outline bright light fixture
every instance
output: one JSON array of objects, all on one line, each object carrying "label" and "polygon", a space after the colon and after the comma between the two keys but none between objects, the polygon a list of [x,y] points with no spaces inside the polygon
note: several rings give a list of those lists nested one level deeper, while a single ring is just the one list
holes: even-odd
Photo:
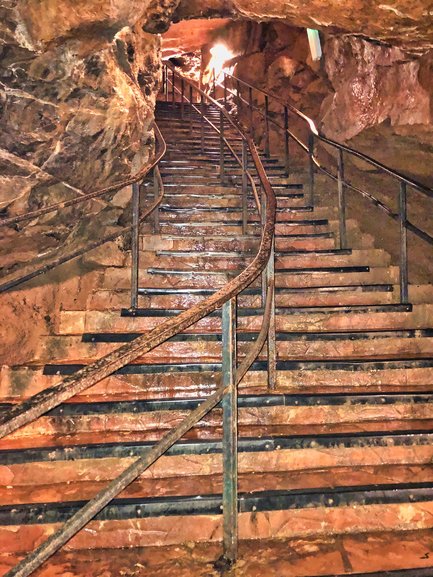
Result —
[{"label": "bright light fixture", "polygon": [[218,81],[225,66],[225,63],[233,58],[234,56],[233,52],[224,44],[216,44],[209,50],[212,56],[209,64],[209,68],[214,71],[216,81]]},{"label": "bright light fixture", "polygon": [[307,28],[307,32],[310,48],[311,55],[313,61],[317,61],[321,59],[322,55],[322,51],[319,32],[318,30]]}]

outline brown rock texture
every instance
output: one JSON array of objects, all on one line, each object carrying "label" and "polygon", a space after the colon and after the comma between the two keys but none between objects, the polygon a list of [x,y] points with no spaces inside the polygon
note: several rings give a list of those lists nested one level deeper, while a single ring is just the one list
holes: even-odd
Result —
[{"label": "brown rock texture", "polygon": [[[153,100],[159,73],[159,38],[142,31],[143,22],[136,23],[137,15],[144,12],[137,2],[17,2],[0,3],[2,48],[0,65],[1,83],[1,118],[2,146],[0,157],[9,170],[3,175],[1,205],[6,208],[13,200],[31,195],[36,185],[65,180],[71,186],[87,190],[121,180],[147,162],[152,143]],[[43,194],[39,186],[37,196]]]},{"label": "brown rock texture", "polygon": [[327,74],[335,93],[325,101],[322,108],[324,133],[338,140],[348,140],[366,128],[388,120],[392,126],[428,125],[431,121],[430,108],[430,97],[428,88],[422,86],[419,76],[420,70],[420,60],[409,56],[399,48],[378,45],[353,36],[327,37],[325,45],[325,65]]},{"label": "brown rock texture", "polygon": [[[12,216],[75,197],[79,194],[121,182],[146,166],[154,150],[153,111],[160,78],[160,32],[166,28],[172,11],[178,4],[177,0],[148,1],[104,0],[0,0],[0,208],[3,216]],[[23,225],[25,233],[8,228],[0,229],[1,248],[0,265],[4,273],[12,265],[68,243],[83,244],[106,229],[117,225],[123,208],[110,204],[110,195],[100,199]],[[98,232],[94,229],[98,218]]]},{"label": "brown rock texture", "polygon": [[426,0],[402,0],[387,4],[379,0],[364,2],[357,0],[350,0],[343,4],[337,0],[328,1],[314,0],[307,2],[300,0],[269,0],[265,2],[258,0],[208,0],[204,2],[197,0],[182,0],[176,14],[177,19],[219,16],[250,19],[256,21],[273,21],[278,20],[292,25],[332,31],[341,30],[390,43],[404,46],[419,50],[427,50],[433,46],[433,14],[430,3]]}]

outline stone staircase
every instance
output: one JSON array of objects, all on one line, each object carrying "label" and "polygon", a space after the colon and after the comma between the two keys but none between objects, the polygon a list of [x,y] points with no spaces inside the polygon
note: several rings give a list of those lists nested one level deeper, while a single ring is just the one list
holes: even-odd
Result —
[{"label": "stone staircase", "polygon": [[[334,575],[431,566],[410,544],[415,541],[431,552],[433,519],[433,288],[410,286],[410,305],[399,305],[398,272],[387,254],[359,230],[356,221],[348,221],[350,249],[338,249],[338,216],[332,206],[305,206],[302,173],[287,179],[277,158],[262,159],[277,195],[276,266],[277,389],[267,389],[266,354],[261,354],[239,386],[239,470],[241,559],[263,552],[263,563],[270,563],[281,544],[314,543],[318,552],[326,541],[335,555],[313,559],[314,550],[287,563],[299,572],[279,575]],[[226,157],[228,183],[222,185],[219,176],[219,139],[207,126],[202,153],[196,117],[193,136],[173,105],[160,101],[156,116],[169,148],[160,166],[166,192],[160,215],[160,235],[152,234],[150,223],[143,226],[138,310],[129,310],[130,254],[110,264],[89,297],[86,310],[61,310],[54,333],[46,336],[32,364],[2,368],[0,390],[2,409],[56,383],[62,375],[68,375],[213,293],[252,261],[258,246],[261,223],[250,198],[248,234],[243,236],[240,172],[228,153]],[[179,422],[221,383],[221,315],[219,310],[75,398],[0,441],[0,576],[38,545],[87,500]],[[218,407],[204,419],[112,503],[37,574],[93,575],[88,561],[103,559],[98,575],[115,566],[121,555],[130,572],[107,574],[156,575],[164,566],[150,563],[148,555],[168,560],[174,547],[183,552],[186,543],[197,542],[206,566],[222,536],[221,497],[222,470],[221,411]],[[238,353],[240,360],[260,330],[263,311],[259,281],[238,296]],[[358,545],[369,556],[368,539],[372,539],[370,563],[367,569],[356,553]],[[241,144],[226,126],[226,134],[238,151]],[[373,543],[375,538],[394,555],[388,556]],[[187,575],[196,575],[191,552]],[[350,554],[341,546],[342,539],[351,540]],[[404,559],[396,553],[403,547],[410,551]],[[209,108],[207,115],[217,121],[218,113]],[[150,187],[143,186],[143,195],[151,197]]]}]

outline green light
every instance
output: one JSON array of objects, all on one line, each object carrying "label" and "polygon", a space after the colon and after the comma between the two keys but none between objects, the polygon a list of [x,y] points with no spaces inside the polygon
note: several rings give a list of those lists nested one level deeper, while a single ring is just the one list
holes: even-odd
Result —
[{"label": "green light", "polygon": [[321,59],[322,55],[322,51],[319,32],[318,30],[307,28],[307,32],[310,48],[310,50],[313,61],[317,61]]}]

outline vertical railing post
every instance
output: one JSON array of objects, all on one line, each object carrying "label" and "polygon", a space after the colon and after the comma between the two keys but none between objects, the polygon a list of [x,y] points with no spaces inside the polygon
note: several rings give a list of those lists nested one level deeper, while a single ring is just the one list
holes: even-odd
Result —
[{"label": "vertical railing post", "polygon": [[291,176],[290,175],[290,168],[289,147],[289,132],[288,134],[289,126],[289,117],[288,108],[286,105],[284,108],[284,142],[285,164],[285,169],[287,177]]},{"label": "vertical railing post", "polygon": [[136,310],[138,303],[138,283],[139,261],[139,227],[140,193],[140,187],[138,183],[133,183],[132,188],[132,223],[131,254],[132,258],[131,267],[131,310]]},{"label": "vertical railing post", "polygon": [[253,133],[253,95],[252,88],[250,87],[248,87],[249,101],[249,109],[250,125],[250,129],[252,135]]},{"label": "vertical railing post", "polygon": [[277,375],[277,371],[276,367],[277,363],[276,340],[276,326],[275,303],[275,262],[274,241],[273,239],[271,252],[266,270],[267,286],[267,290],[270,291],[269,298],[271,298],[271,310],[268,333],[267,342],[268,374],[268,389],[273,391],[276,387]]},{"label": "vertical railing post", "polygon": [[168,88],[169,80],[169,71],[167,66],[165,66],[166,75],[165,78],[165,101],[168,102],[168,98],[169,86]]},{"label": "vertical railing post", "polygon": [[193,88],[191,84],[189,87],[190,112],[189,121],[189,128],[191,135],[193,131]]},{"label": "vertical railing post", "polygon": [[[153,181],[154,197],[155,201],[159,196],[159,188],[158,169],[156,166],[153,171]],[[159,211],[159,206],[153,212],[153,228],[154,234],[159,234],[160,230]]]},{"label": "vertical railing post", "polygon": [[[262,307],[264,307],[268,296],[272,299],[271,306],[271,312],[268,331],[267,344],[268,374],[267,372],[268,389],[273,391],[276,387],[276,379],[277,381],[276,366],[277,355],[276,352],[276,330],[275,307],[275,262],[274,241],[273,241],[269,260],[266,268],[262,273],[261,285],[262,301]],[[266,195],[261,191],[261,214],[262,230],[266,223]]]},{"label": "vertical railing post", "polygon": [[309,206],[314,206],[314,181],[315,177],[314,170],[314,133],[310,132],[308,140],[309,165]]},{"label": "vertical railing post", "polygon": [[248,187],[247,172],[248,156],[247,143],[245,139],[243,139],[242,144],[242,231],[243,235],[247,235],[248,219]]},{"label": "vertical railing post", "polygon": [[220,177],[221,183],[224,183],[225,179],[225,168],[224,155],[225,151],[224,132],[224,116],[222,110],[220,112],[220,123],[219,127],[220,131]]},{"label": "vertical railing post", "polygon": [[270,156],[270,141],[269,120],[269,99],[267,95],[265,95],[265,156],[269,158]]},{"label": "vertical railing post", "polygon": [[226,108],[227,104],[227,76],[225,72],[224,73],[224,105]]},{"label": "vertical railing post", "polygon": [[[267,199],[262,187],[261,186],[260,194],[261,216],[261,229],[263,230],[266,224],[266,209]],[[264,307],[266,302],[267,290],[267,271],[268,270],[264,269],[261,274],[261,299],[262,307]]]},{"label": "vertical railing post", "polygon": [[238,79],[236,82],[236,88],[238,104],[238,109],[240,109],[241,101],[241,91],[240,82]]},{"label": "vertical railing post", "polygon": [[172,108],[175,109],[175,71],[173,68],[172,75]]},{"label": "vertical railing post", "polygon": [[235,381],[236,363],[236,299],[232,298],[223,305],[222,312],[222,380],[224,386],[228,388],[227,392],[222,400],[223,418],[223,533],[224,558],[231,564],[235,563],[237,556],[238,522],[237,437],[237,390]]},{"label": "vertical railing post", "polygon": [[181,78],[181,118],[183,121],[184,117],[184,97],[185,87],[184,80],[185,79]]},{"label": "vertical railing post", "polygon": [[204,106],[205,106],[204,97],[201,93],[200,110],[201,124],[200,128],[201,148],[201,153],[204,154],[204,111],[205,113]]},{"label": "vertical railing post", "polygon": [[346,189],[345,185],[344,162],[343,150],[339,148],[337,175],[338,173],[338,200],[339,222],[339,237],[340,249],[344,249],[347,248],[346,214]]},{"label": "vertical railing post", "polygon": [[166,95],[165,94],[166,78],[166,67],[163,63],[162,68],[162,94]]},{"label": "vertical railing post", "polygon": [[213,70],[213,97],[215,100],[216,96],[216,76],[215,67]]},{"label": "vertical railing post", "polygon": [[400,237],[400,300],[402,304],[407,304],[409,299],[408,290],[408,265],[407,242],[407,186],[405,182],[401,181],[400,183],[399,206]]}]

